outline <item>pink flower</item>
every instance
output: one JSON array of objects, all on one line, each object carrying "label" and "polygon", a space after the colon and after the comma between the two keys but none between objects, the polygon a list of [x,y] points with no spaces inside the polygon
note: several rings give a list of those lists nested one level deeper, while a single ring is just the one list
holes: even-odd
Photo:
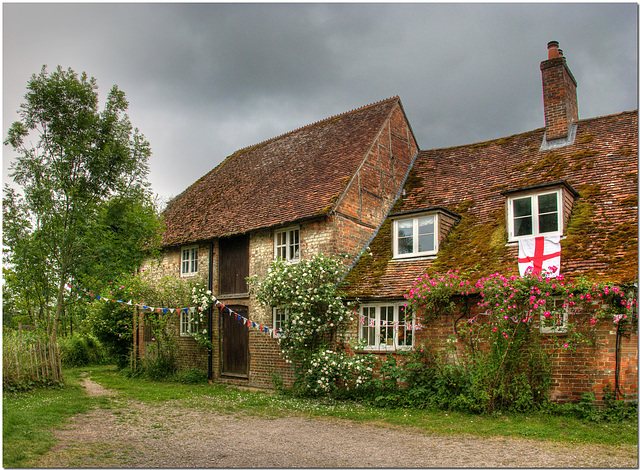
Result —
[{"label": "pink flower", "polygon": [[563,346],[564,348],[568,348],[568,344],[566,342]]},{"label": "pink flower", "polygon": [[155,338],[152,338],[151,341],[154,342],[155,342]]}]

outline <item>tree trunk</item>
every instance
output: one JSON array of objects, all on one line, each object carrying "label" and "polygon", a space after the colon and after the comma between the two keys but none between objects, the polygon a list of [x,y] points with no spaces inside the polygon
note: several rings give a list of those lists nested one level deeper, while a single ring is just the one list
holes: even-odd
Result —
[{"label": "tree trunk", "polygon": [[57,295],[57,299],[56,310],[55,314],[52,328],[50,334],[50,338],[51,344],[55,344],[57,337],[57,332],[60,320],[64,311],[64,290],[66,282],[66,277],[65,270],[63,270],[61,277]]}]

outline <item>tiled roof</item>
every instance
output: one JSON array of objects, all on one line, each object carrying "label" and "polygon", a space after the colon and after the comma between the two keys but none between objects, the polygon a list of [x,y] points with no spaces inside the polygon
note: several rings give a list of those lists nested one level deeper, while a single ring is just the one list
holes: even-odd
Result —
[{"label": "tiled roof", "polygon": [[309,218],[328,212],[345,188],[348,181],[354,174],[391,112],[401,102],[397,96],[332,117],[236,152],[170,202],[163,214],[166,226],[162,241],[163,246],[172,246],[279,225]]},{"label": "tiled roof", "polygon": [[507,244],[505,191],[564,180],[579,193],[561,243],[562,249],[561,273],[569,277],[583,275],[597,279],[629,284],[637,279],[638,133],[637,111],[578,121],[577,135],[573,145],[553,150],[539,151],[545,128],[504,138],[462,146],[420,152],[405,186],[406,194],[392,209],[392,213],[416,210],[442,205],[463,217],[448,235],[435,259],[416,261],[392,261],[390,225],[388,220],[370,245],[372,256],[363,256],[345,279],[345,288],[348,296],[366,298],[399,297],[409,290],[419,275],[426,271],[446,272],[450,269],[473,272],[472,277],[478,278],[496,272],[517,271],[518,244]]}]

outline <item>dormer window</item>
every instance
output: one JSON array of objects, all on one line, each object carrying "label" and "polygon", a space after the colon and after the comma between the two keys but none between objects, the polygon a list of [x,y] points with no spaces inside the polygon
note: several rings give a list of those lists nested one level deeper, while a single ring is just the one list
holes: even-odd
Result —
[{"label": "dormer window", "polygon": [[403,219],[394,221],[394,257],[398,258],[407,257],[412,257],[424,255],[431,255],[437,253],[437,241],[435,235],[435,229],[437,221],[437,214],[423,216]]},{"label": "dormer window", "polygon": [[507,210],[509,241],[517,241],[521,239],[542,236],[563,235],[564,224],[568,218],[570,208],[577,193],[567,183],[556,183],[551,185],[542,185],[504,193],[507,197]]},{"label": "dormer window", "polygon": [[513,215],[512,222],[511,232],[514,238],[545,235],[552,235],[561,234],[561,219],[560,190],[551,192],[514,198],[510,198],[511,211]]},{"label": "dormer window", "polygon": [[393,235],[393,259],[403,259],[437,255],[440,243],[452,227],[460,220],[460,216],[442,207],[434,207],[425,210],[394,214],[392,227]]}]

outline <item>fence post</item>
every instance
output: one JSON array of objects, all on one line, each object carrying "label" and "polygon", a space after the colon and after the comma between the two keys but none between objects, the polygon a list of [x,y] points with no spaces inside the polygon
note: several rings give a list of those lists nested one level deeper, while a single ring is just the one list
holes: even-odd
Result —
[{"label": "fence post", "polygon": [[20,380],[20,372],[18,356],[18,352],[17,347],[14,351],[16,367],[16,372],[18,383]]},{"label": "fence post", "polygon": [[58,380],[62,383],[63,381],[61,359],[61,357],[59,347],[59,343],[56,342],[56,353],[55,358],[56,356],[56,361]]},{"label": "fence post", "polygon": [[37,366],[37,359],[34,347],[35,346],[31,345],[30,346],[29,350],[32,367],[32,369],[38,380],[39,378],[39,372]]}]

